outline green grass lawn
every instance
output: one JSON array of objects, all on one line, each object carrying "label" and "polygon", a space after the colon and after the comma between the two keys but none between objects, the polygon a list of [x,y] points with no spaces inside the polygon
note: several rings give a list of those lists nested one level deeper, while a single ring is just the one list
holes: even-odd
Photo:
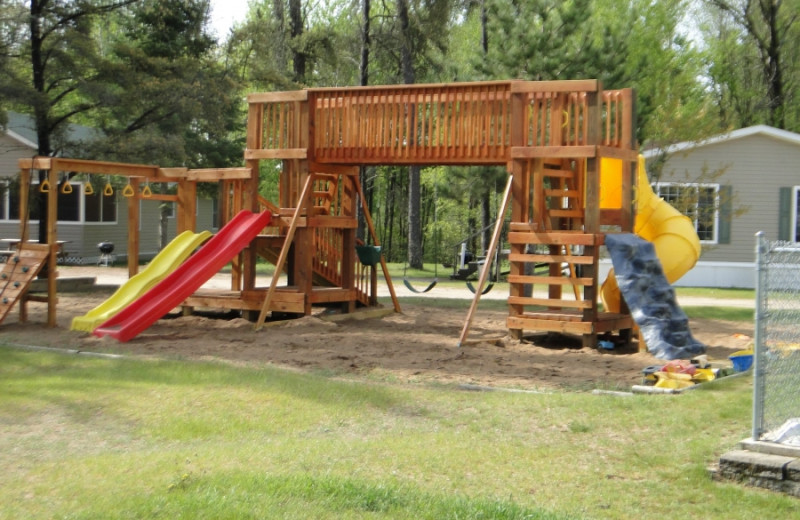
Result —
[{"label": "green grass lawn", "polygon": [[563,392],[543,393],[465,392],[449,386],[398,386],[304,374],[270,368],[245,368],[206,363],[98,358],[0,348],[0,518],[137,519],[147,518],[192,519],[294,518],[395,519],[720,518],[798,518],[797,500],[762,490],[710,480],[706,467],[750,433],[751,378],[725,379],[679,396],[613,396]]}]

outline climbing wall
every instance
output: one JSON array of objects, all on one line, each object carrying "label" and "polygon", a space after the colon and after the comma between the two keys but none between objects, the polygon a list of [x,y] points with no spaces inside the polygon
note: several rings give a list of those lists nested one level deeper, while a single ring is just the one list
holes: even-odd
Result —
[{"label": "climbing wall", "polygon": [[49,254],[50,246],[46,244],[26,244],[9,256],[0,273],[0,323],[2,323],[13,306],[26,292],[30,284],[41,270]]},{"label": "climbing wall", "polygon": [[662,359],[688,359],[705,352],[706,346],[693,337],[689,328],[687,316],[677,304],[674,291],[664,275],[660,260],[656,255],[653,244],[633,234],[620,233],[606,235],[605,244],[611,257],[619,289],[627,304],[649,351],[656,357]]}]

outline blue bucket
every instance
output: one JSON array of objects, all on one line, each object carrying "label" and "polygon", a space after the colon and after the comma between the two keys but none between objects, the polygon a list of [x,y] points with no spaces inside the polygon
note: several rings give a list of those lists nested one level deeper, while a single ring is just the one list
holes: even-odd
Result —
[{"label": "blue bucket", "polygon": [[733,355],[729,357],[729,358],[733,364],[733,367],[736,372],[743,372],[749,370],[753,362],[753,354],[744,354],[742,355]]}]

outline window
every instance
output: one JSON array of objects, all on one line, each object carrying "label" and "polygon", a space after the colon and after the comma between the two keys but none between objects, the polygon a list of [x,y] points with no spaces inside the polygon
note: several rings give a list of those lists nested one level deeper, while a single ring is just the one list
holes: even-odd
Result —
[{"label": "window", "polygon": [[657,194],[679,211],[690,218],[693,222],[699,238],[701,242],[712,243],[718,243],[719,213],[719,186],[711,184],[658,183],[654,188]]},{"label": "window", "polygon": [[[116,194],[109,196],[104,195],[101,191],[96,191],[92,194],[84,194],[84,183],[73,182],[69,184],[72,189],[70,193],[58,192],[58,222],[116,223]],[[0,220],[18,220],[19,210],[19,188],[18,184],[6,182],[0,185]],[[38,205],[38,197],[32,196],[29,215],[31,220],[38,220],[40,216]],[[38,194],[38,183],[34,182],[31,186],[31,194]]]},{"label": "window", "polygon": [[211,215],[211,228],[215,230],[219,228],[220,217],[219,212],[219,201],[217,197],[211,199],[212,204]]}]

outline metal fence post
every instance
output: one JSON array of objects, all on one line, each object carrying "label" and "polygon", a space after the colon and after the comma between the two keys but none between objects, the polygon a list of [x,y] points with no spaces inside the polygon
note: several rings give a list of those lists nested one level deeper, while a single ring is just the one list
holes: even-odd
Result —
[{"label": "metal fence post", "polygon": [[765,351],[763,342],[767,315],[766,303],[767,289],[767,268],[765,261],[767,254],[768,242],[763,231],[759,231],[756,235],[756,246],[755,250],[756,262],[755,297],[755,317],[754,358],[753,375],[754,379],[753,392],[752,440],[757,441],[763,432],[764,376],[762,357]]}]

